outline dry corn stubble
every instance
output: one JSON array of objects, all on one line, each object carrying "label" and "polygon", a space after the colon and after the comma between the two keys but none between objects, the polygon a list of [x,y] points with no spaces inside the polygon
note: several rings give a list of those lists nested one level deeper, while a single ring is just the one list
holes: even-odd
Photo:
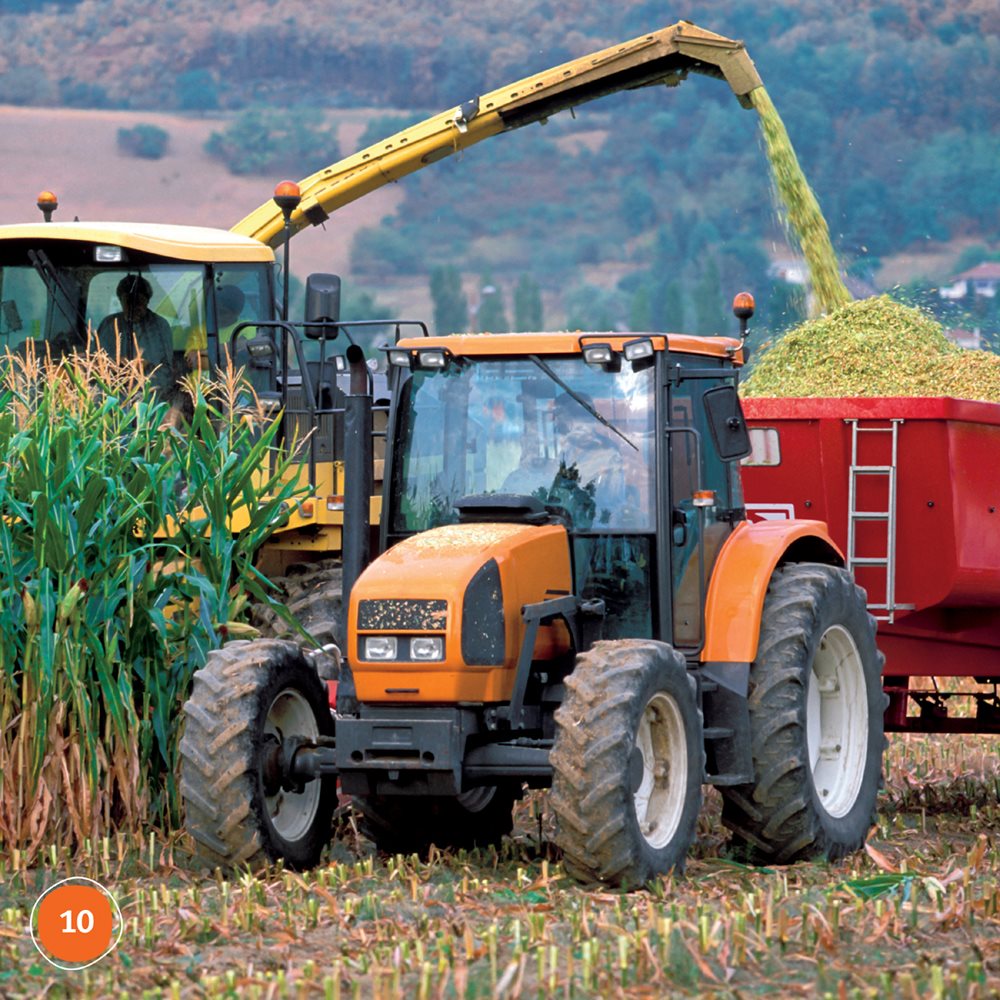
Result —
[{"label": "dry corn stubble", "polygon": [[745,396],[788,397],[840,397],[943,396],[1000,402],[1000,357],[989,352],[964,350],[949,342],[937,320],[921,310],[901,304],[884,295],[848,303],[825,316],[792,329],[765,350],[741,389]]}]

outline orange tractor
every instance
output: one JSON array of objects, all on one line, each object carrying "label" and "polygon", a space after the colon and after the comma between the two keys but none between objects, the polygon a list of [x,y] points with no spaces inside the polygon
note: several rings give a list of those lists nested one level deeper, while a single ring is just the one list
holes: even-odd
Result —
[{"label": "orange tractor", "polygon": [[[705,783],[721,789],[724,821],[748,858],[782,862],[816,854],[834,858],[861,846],[872,821],[881,772],[884,704],[874,620],[823,523],[798,520],[747,522],[738,465],[750,446],[736,389],[751,298],[737,299],[742,337],[552,333],[409,338],[387,347],[392,401],[385,446],[385,480],[379,552],[356,579],[345,579],[346,639],[339,680],[324,682],[298,646],[277,640],[232,643],[210,655],[187,702],[183,784],[190,829],[209,863],[233,864],[266,856],[303,867],[316,863],[329,836],[338,780],[378,848],[393,852],[494,843],[512,828],[512,806],[526,787],[552,787],[549,800],[567,870],[583,879],[634,886],[682,864],[694,833]],[[347,479],[357,486],[349,523],[366,522],[371,437],[360,431],[349,442]],[[365,393],[354,394],[364,428]]]}]

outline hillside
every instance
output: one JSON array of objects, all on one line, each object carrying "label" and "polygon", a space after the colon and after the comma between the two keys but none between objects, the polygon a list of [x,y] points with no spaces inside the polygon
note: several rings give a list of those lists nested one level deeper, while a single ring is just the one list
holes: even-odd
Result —
[{"label": "hillside", "polygon": [[[0,106],[0,131],[4,135],[3,156],[4,183],[0,188],[0,218],[6,223],[40,221],[35,202],[39,190],[52,189],[61,199],[57,219],[105,219],[207,225],[228,228],[269,197],[278,178],[232,175],[222,163],[209,157],[202,149],[211,132],[225,125],[218,116],[208,117],[116,111]],[[350,240],[359,228],[376,224],[383,216],[395,210],[402,197],[399,188],[388,187],[344,209],[326,229],[304,232],[293,244],[296,274],[312,271],[348,271]],[[117,147],[117,130],[132,128],[138,123],[155,124],[169,134],[168,152],[159,160],[148,160],[124,155]],[[362,109],[342,119],[340,134],[349,142],[356,141],[370,114]]]},{"label": "hillside", "polygon": [[[4,218],[23,218],[39,187],[67,178],[60,193],[69,212],[74,194],[83,213],[231,222],[262,199],[282,173],[234,178],[204,153],[204,140],[255,107],[285,107],[334,129],[343,155],[405,123],[518,77],[683,17],[746,41],[822,205],[844,267],[870,287],[938,283],[953,274],[963,246],[995,251],[1000,209],[994,166],[1000,157],[1000,12],[990,0],[912,0],[890,4],[856,0],[840,5],[835,20],[818,0],[760,6],[745,0],[677,4],[670,12],[648,0],[628,0],[615,6],[514,0],[500,8],[457,1],[421,6],[348,0],[333,7],[310,0],[223,0],[209,8],[192,0],[73,0],[44,4],[0,0],[0,100],[19,107],[3,113],[17,128],[7,131]],[[540,284],[551,324],[682,326],[707,332],[726,322],[725,301],[738,286],[757,290],[762,322],[776,328],[797,318],[795,295],[774,273],[792,253],[773,204],[755,121],[716,81],[698,79],[672,91],[619,95],[517,134],[491,141],[338,214],[326,234],[308,233],[298,239],[297,274],[315,266],[347,272],[398,309],[426,304],[431,270],[458,264],[473,305],[487,277],[507,295],[524,274]],[[169,152],[161,161],[130,160],[117,151],[114,122],[160,122],[170,134]],[[79,108],[53,120],[31,133],[28,108]],[[291,173],[301,177],[324,164],[310,156]],[[41,184],[39,171],[50,154],[56,161]],[[365,121],[378,120],[362,141]]]}]

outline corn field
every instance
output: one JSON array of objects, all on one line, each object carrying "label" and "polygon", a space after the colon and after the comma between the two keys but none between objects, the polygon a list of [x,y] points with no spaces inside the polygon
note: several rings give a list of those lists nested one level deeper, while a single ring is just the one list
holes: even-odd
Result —
[{"label": "corn field", "polygon": [[[0,395],[0,855],[31,861],[44,843],[73,850],[117,831],[136,832],[149,823],[169,826],[178,820],[176,765],[178,712],[194,671],[238,624],[250,599],[268,601],[266,581],[253,570],[252,556],[293,494],[280,465],[271,481],[262,481],[257,468],[273,442],[275,427],[260,429],[242,413],[239,382],[232,373],[206,397],[199,382],[191,380],[190,426],[181,430],[174,412],[145,382],[140,366],[96,352],[68,358],[8,357]],[[230,515],[238,505],[247,509],[250,524],[236,537],[230,529]]]}]

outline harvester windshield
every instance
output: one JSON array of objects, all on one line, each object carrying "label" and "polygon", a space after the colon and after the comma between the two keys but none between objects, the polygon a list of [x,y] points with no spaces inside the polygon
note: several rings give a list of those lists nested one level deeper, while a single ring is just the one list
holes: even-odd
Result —
[{"label": "harvester windshield", "polygon": [[462,360],[437,369],[416,369],[403,384],[399,401],[399,440],[401,460],[395,471],[391,531],[403,534],[457,521],[456,501],[467,495],[512,494],[534,497],[565,516],[572,531],[586,532],[643,533],[653,531],[653,369],[633,370],[630,365],[615,373],[587,366],[577,354],[575,358]]},{"label": "harvester windshield", "polygon": [[60,356],[99,347],[114,357],[129,359],[140,353],[150,380],[163,397],[172,395],[179,377],[191,369],[194,351],[214,366],[221,362],[220,344],[226,346],[235,323],[273,317],[272,282],[269,263],[248,260],[218,261],[184,259],[84,238],[37,238],[36,231],[57,232],[57,226],[23,227],[24,237],[13,226],[0,242],[0,358],[5,352],[22,356],[32,349],[37,356]]}]

